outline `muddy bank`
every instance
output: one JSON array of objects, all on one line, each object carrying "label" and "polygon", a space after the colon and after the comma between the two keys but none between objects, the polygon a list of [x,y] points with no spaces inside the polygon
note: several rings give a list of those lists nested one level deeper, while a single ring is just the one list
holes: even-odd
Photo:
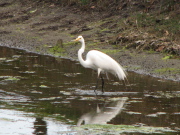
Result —
[{"label": "muddy bank", "polygon": [[[51,3],[42,3],[30,2],[24,3],[17,1],[1,1],[0,6],[0,45],[5,46],[22,49],[38,53],[52,55],[58,57],[63,57],[77,59],[77,51],[81,45],[70,41],[80,35],[84,35],[87,45],[86,50],[97,49],[102,51],[108,54],[114,58],[124,67],[128,70],[137,72],[142,74],[146,74],[166,79],[180,81],[180,64],[178,46],[178,39],[174,36],[168,36],[170,32],[162,31],[162,35],[160,39],[155,33],[149,33],[148,29],[143,30],[142,24],[138,24],[128,19],[133,18],[124,19],[122,18],[129,16],[128,10],[122,10],[121,14],[110,12],[109,13],[104,11],[92,10],[96,7],[92,7],[90,12],[80,10],[78,7],[64,7]],[[148,48],[147,44],[151,44],[152,48]],[[165,53],[159,53],[165,50],[169,50]],[[175,39],[173,40],[166,37],[168,37]],[[131,28],[136,27],[136,30]],[[153,46],[157,44],[154,48]]]}]

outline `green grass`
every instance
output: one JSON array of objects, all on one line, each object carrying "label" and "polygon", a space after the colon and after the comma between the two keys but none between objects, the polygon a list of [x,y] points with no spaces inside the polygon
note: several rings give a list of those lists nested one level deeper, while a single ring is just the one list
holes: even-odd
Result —
[{"label": "green grass", "polygon": [[165,60],[170,59],[174,56],[171,55],[169,55],[162,58],[162,60]]},{"label": "green grass", "polygon": [[68,46],[73,45],[71,46],[78,44],[78,42],[72,42],[74,41],[70,42],[63,43],[63,46]]},{"label": "green grass", "polygon": [[92,133],[103,134],[107,134],[107,130],[108,132],[108,134],[112,134],[116,133],[114,134],[129,133],[142,133],[147,134],[152,133],[150,134],[155,133],[162,133],[169,132],[173,132],[175,131],[165,127],[154,127],[146,126],[138,127],[130,125],[116,125],[106,124],[102,125],[98,124],[90,124],[88,125],[83,125],[78,127],[74,127],[75,130],[83,132],[81,131],[83,131],[86,133]]},{"label": "green grass", "polygon": [[[66,55],[66,51],[67,47],[72,45],[72,46],[77,44],[77,42],[67,42],[65,43],[61,43],[63,44],[58,43],[54,46],[48,49],[48,53],[49,53],[55,56],[65,56]],[[47,47],[49,45],[44,45],[44,47]]]},{"label": "green grass", "polygon": [[81,2],[81,4],[85,5],[89,3],[91,1],[87,0],[80,0]]},{"label": "green grass", "polygon": [[114,54],[121,51],[122,50],[115,49],[117,50],[113,49],[101,49],[96,47],[96,48],[93,49],[98,50],[106,54]]},{"label": "green grass", "polygon": [[30,14],[31,12],[31,14],[36,12],[38,10],[36,9],[34,10],[29,11]]},{"label": "green grass", "polygon": [[56,56],[63,56],[65,52],[65,49],[60,47],[56,45],[56,46],[51,47],[53,48],[49,48],[48,52],[53,55]]},{"label": "green grass", "polygon": [[[179,23],[179,19],[180,16],[178,15],[179,17],[171,18],[165,18],[166,16],[166,14],[157,15],[144,13],[138,13],[138,14],[131,16],[131,18],[134,22],[137,21],[137,24],[138,28],[145,28],[151,32],[153,33],[154,32],[160,33],[160,36],[166,32],[164,31],[168,31],[171,34],[175,34],[179,33],[180,27]],[[151,29],[148,29],[149,28]]]},{"label": "green grass", "polygon": [[105,29],[100,30],[100,32],[109,31],[109,29],[107,28],[103,28]]},{"label": "green grass", "polygon": [[156,73],[164,74],[168,72],[175,73],[180,73],[180,69],[174,68],[160,68],[162,69],[157,69],[153,71]]}]

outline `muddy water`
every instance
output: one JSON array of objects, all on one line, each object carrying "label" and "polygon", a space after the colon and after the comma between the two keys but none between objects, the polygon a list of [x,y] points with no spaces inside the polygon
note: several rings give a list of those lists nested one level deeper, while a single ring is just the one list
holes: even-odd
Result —
[{"label": "muddy water", "polygon": [[20,50],[12,49],[4,47],[0,47],[0,134],[46,134],[50,135],[65,134],[78,134],[78,132],[72,128],[76,125],[80,126],[84,124],[102,124],[125,125],[133,125],[139,127],[143,126],[158,127],[164,127],[170,131],[166,134],[176,134],[180,133],[180,86],[179,82],[168,81],[129,72],[128,77],[130,85],[124,86],[122,82],[117,82],[116,78],[109,76],[110,79],[105,79],[105,92],[103,95],[100,89],[97,91],[98,95],[96,96],[93,90],[95,87],[97,74],[90,69],[86,69],[81,66],[79,62],[61,58],[57,58],[30,53]]}]

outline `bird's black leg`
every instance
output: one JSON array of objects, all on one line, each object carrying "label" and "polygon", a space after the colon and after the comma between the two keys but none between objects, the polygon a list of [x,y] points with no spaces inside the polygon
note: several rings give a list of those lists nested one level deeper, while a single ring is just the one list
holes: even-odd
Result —
[{"label": "bird's black leg", "polygon": [[97,78],[96,86],[94,90],[94,91],[97,96],[96,90],[98,87],[98,82],[99,78]]},{"label": "bird's black leg", "polygon": [[124,84],[126,91],[127,89],[127,88],[126,84],[124,80],[122,80],[123,86]]},{"label": "bird's black leg", "polygon": [[101,74],[100,75],[102,83],[102,93],[104,93],[104,80]]},{"label": "bird's black leg", "polygon": [[[102,83],[102,93],[104,93],[104,80],[101,74],[100,75]],[[97,95],[96,91],[98,87],[98,84],[99,78],[97,78],[96,86],[94,90],[95,94]]]}]

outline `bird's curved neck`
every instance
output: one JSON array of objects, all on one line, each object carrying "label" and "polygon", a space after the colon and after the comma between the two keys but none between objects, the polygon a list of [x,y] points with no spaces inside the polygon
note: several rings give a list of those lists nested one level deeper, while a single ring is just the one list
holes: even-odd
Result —
[{"label": "bird's curved neck", "polygon": [[78,58],[82,66],[83,65],[85,67],[87,67],[87,63],[82,57],[82,55],[85,49],[85,42],[84,41],[80,43],[82,43],[82,45],[78,52]]}]

